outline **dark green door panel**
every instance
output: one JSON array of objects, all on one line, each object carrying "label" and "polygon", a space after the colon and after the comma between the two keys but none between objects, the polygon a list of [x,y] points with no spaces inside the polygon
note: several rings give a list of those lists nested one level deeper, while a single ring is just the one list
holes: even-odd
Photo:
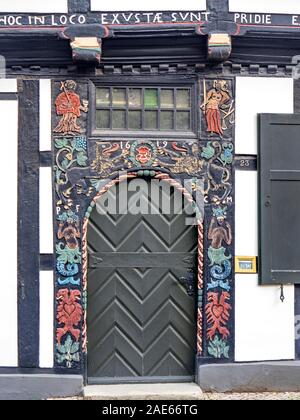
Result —
[{"label": "dark green door panel", "polygon": [[260,222],[259,237],[259,276],[261,284],[300,284],[300,249],[298,243],[298,239],[300,235],[299,209],[300,185],[300,116],[295,114],[260,114],[259,119],[259,186],[260,194],[259,217]]},{"label": "dark green door panel", "polygon": [[[89,383],[96,383],[109,378],[113,380],[145,380],[153,378],[162,378],[169,381],[193,377],[196,347],[196,305],[195,296],[189,296],[185,286],[180,280],[187,275],[189,269],[196,270],[197,230],[194,226],[185,226],[186,214],[175,214],[173,205],[171,214],[162,214],[160,199],[151,204],[161,210],[155,214],[98,214],[96,206],[92,214],[88,231],[89,264],[88,287],[88,371]],[[171,190],[168,200],[176,202],[176,208],[181,206],[182,196]],[[100,199],[104,203],[108,196],[115,197],[118,204],[119,186]],[[142,199],[149,203],[151,198],[145,183]],[[152,199],[159,197],[152,189]],[[128,199],[134,194],[129,192]],[[140,257],[145,253],[145,258]]]}]

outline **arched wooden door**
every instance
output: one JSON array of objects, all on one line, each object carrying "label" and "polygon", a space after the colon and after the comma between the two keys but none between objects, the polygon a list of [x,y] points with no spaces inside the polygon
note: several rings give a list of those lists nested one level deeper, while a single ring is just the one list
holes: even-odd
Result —
[{"label": "arched wooden door", "polygon": [[[145,181],[139,188],[143,195],[139,203],[144,210],[147,205],[153,214],[132,214],[131,202],[135,206],[134,192],[128,192],[128,200],[124,202],[120,195],[121,184],[114,187],[99,200],[91,215],[88,231],[89,270],[88,279],[88,383],[101,383],[109,378],[112,382],[125,381],[176,381],[193,380],[194,376],[196,347],[196,295],[193,291],[196,279],[197,229],[193,226],[186,226],[187,215],[177,211],[184,207],[181,194],[172,188],[167,193]],[[108,197],[114,200],[118,209],[118,214],[99,214],[97,209],[107,202]],[[164,214],[163,203],[171,203],[169,214]],[[136,180],[131,180],[128,184],[131,188]],[[123,211],[129,202],[129,212]]]}]

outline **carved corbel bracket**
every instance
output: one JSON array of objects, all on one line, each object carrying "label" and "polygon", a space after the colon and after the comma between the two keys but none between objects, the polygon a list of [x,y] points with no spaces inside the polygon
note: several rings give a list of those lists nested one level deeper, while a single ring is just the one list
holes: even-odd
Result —
[{"label": "carved corbel bracket", "polygon": [[226,33],[210,33],[208,36],[208,60],[214,62],[223,62],[227,60],[230,56],[232,51],[232,45],[231,36]]},{"label": "carved corbel bracket", "polygon": [[111,37],[112,35],[108,28],[102,25],[74,25],[67,28],[61,32],[60,36],[62,39],[66,39],[70,40],[70,44],[72,51],[73,61],[76,63],[85,63],[93,65],[97,65],[101,62],[102,50],[102,39],[105,38]]},{"label": "carved corbel bracket", "polygon": [[197,25],[195,29],[196,34],[202,36],[208,36],[207,53],[207,57],[210,62],[214,62],[219,63],[225,62],[230,57],[232,50],[232,40],[230,34],[235,33],[236,28],[230,24],[226,22],[222,22],[221,28],[216,28],[214,22],[209,25],[201,26],[203,25]]},{"label": "carved corbel bracket", "polygon": [[102,44],[102,40],[94,37],[75,37],[74,41],[70,43],[72,50],[73,62],[82,62],[95,63],[99,64],[101,62]]}]

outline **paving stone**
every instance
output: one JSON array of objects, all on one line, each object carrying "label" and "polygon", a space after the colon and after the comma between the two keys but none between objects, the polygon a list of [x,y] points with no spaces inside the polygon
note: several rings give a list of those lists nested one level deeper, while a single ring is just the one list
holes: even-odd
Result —
[{"label": "paving stone", "polygon": [[84,395],[85,399],[100,400],[176,400],[201,400],[202,392],[198,385],[193,383],[169,384],[137,384],[115,385],[103,385],[87,386],[84,390]]}]

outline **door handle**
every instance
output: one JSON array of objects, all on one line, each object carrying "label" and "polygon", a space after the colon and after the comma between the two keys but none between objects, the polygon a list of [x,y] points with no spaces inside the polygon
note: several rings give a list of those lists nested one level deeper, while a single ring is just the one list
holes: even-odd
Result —
[{"label": "door handle", "polygon": [[195,276],[194,271],[190,270],[192,271],[188,272],[186,277],[181,277],[179,278],[179,282],[184,286],[189,296],[194,296],[195,292]]}]

